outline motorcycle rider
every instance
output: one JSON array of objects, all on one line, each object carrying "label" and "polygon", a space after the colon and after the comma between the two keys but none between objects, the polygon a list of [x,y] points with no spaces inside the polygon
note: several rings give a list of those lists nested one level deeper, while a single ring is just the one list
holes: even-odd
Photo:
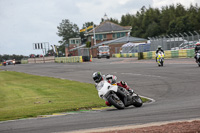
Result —
[{"label": "motorcycle rider", "polygon": [[[115,84],[117,79],[117,77],[113,75],[108,74],[104,75],[103,75],[99,72],[94,72],[93,75],[93,79],[95,82],[95,87],[97,87],[98,83],[99,83],[104,80],[105,80],[111,84]],[[130,94],[131,95],[135,92],[129,87],[125,81],[121,81],[117,83],[117,85],[122,87],[126,89]],[[106,103],[104,103],[108,106],[111,106],[106,100]]]},{"label": "motorcycle rider", "polygon": [[198,62],[197,59],[197,52],[200,52],[200,42],[198,43],[196,43],[195,50],[195,54],[194,58],[196,59],[196,64]]},{"label": "motorcycle rider", "polygon": [[156,53],[156,61],[157,63],[158,52],[160,51],[164,53],[164,49],[163,51],[162,46],[159,45],[157,48]]}]

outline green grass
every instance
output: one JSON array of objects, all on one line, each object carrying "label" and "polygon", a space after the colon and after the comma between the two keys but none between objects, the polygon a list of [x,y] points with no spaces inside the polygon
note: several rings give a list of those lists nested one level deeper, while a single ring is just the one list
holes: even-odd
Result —
[{"label": "green grass", "polygon": [[16,72],[6,71],[0,71],[0,121],[16,119],[31,117],[35,117],[39,115],[45,115],[60,112],[74,111],[85,108],[100,107],[105,106],[104,101],[98,97],[97,92],[93,84],[84,83],[73,81],[47,77],[36,76],[28,74]]}]

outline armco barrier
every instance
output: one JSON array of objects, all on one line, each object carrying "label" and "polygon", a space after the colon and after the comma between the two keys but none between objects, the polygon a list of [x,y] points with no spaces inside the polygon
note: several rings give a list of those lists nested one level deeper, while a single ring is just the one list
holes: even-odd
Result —
[{"label": "armco barrier", "polygon": [[[165,58],[193,58],[194,56],[194,49],[184,49],[182,50],[177,50],[165,51]],[[124,57],[129,57],[127,58],[134,57],[138,57],[138,59],[155,59],[156,57],[155,51],[151,51],[151,52],[134,53],[129,53],[117,54],[113,54],[112,57],[117,57],[115,58]]]},{"label": "armco barrier", "polygon": [[56,57],[55,60],[56,63],[72,63],[79,62],[83,62],[82,57],[83,56],[73,56],[71,57]]}]

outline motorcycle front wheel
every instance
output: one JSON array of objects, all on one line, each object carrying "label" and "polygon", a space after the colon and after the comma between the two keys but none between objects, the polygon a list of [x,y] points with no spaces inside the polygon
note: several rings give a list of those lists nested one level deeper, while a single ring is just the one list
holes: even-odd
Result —
[{"label": "motorcycle front wheel", "polygon": [[163,61],[161,61],[161,66],[163,66]]},{"label": "motorcycle front wheel", "polygon": [[112,105],[118,109],[124,109],[125,108],[124,104],[119,98],[116,94],[110,94],[112,95],[108,98],[108,102]]},{"label": "motorcycle front wheel", "polygon": [[137,95],[138,96],[133,96],[133,106],[137,107],[141,107],[143,104],[142,99]]}]

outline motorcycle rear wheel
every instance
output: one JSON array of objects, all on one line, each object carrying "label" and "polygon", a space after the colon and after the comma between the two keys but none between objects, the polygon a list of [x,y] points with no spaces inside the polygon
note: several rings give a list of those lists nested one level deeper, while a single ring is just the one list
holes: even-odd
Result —
[{"label": "motorcycle rear wheel", "polygon": [[108,102],[112,105],[118,109],[124,109],[125,107],[124,103],[118,98],[116,94],[112,94],[108,99]]}]

